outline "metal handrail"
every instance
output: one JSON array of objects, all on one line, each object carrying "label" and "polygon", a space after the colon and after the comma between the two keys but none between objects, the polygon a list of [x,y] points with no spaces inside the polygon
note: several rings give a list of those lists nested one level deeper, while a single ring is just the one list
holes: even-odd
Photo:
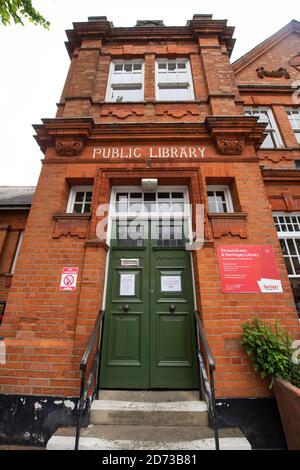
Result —
[{"label": "metal handrail", "polygon": [[[78,409],[76,429],[75,446],[74,450],[78,450],[79,446],[80,432],[82,424],[82,418],[85,407],[90,397],[94,398],[98,390],[102,345],[102,328],[105,311],[100,310],[88,343],[80,363],[81,377],[81,383],[79,403]],[[94,345],[97,338],[99,339],[98,346],[95,354],[90,372],[86,381],[87,369],[87,364]],[[92,394],[89,394],[89,390],[95,380],[95,386]]]},{"label": "metal handrail", "polygon": [[[215,399],[214,376],[214,372],[216,368],[215,362],[201,321],[199,311],[195,311],[195,316],[197,332],[197,356],[199,364],[200,379],[199,390],[200,399],[206,401],[208,408],[210,425],[214,431],[215,446],[216,450],[220,450],[219,443],[219,436],[217,424],[217,420]],[[203,359],[203,353],[205,357]]]}]

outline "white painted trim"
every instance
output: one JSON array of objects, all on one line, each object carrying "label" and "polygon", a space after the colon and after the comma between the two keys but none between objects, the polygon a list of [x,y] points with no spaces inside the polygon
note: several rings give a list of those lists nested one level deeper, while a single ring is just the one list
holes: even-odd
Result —
[{"label": "white painted trim", "polygon": [[24,236],[24,230],[20,232],[19,236],[15,253],[12,265],[10,272],[12,275],[15,271],[15,270],[19,254],[22,244]]}]

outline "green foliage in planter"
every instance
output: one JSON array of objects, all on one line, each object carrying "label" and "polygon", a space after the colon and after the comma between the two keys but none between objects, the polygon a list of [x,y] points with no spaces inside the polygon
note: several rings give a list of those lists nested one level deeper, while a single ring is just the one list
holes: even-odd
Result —
[{"label": "green foliage in planter", "polygon": [[253,362],[255,371],[260,373],[261,377],[271,379],[270,389],[275,378],[281,378],[300,388],[300,366],[292,363],[292,353],[293,355],[292,344],[293,340],[286,330],[280,327],[278,322],[273,326],[263,322],[256,318],[251,322],[243,324],[243,333],[241,343],[244,349]]}]

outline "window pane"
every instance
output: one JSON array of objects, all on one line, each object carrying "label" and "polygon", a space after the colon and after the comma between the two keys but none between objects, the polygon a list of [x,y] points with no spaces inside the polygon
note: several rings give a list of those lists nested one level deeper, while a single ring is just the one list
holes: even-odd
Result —
[{"label": "window pane", "polygon": [[143,100],[143,90],[140,88],[134,89],[136,88],[132,89],[113,89],[112,91],[111,100],[115,102],[130,101],[139,101]]},{"label": "window pane", "polygon": [[272,137],[270,133],[266,134],[265,140],[263,142],[261,146],[261,148],[275,148],[275,147]]},{"label": "window pane", "polygon": [[133,66],[133,70],[136,71],[141,71],[142,69],[142,64],[135,63]]},{"label": "window pane", "polygon": [[184,194],[182,193],[172,193],[172,211],[175,212],[183,212],[184,210]]},{"label": "window pane", "polygon": [[218,191],[214,194],[216,194],[216,198],[218,202],[218,203],[223,202],[225,202],[225,195],[223,191]]},{"label": "window pane", "polygon": [[159,98],[160,100],[173,101],[183,101],[192,99],[190,87],[188,86],[185,88],[160,88],[159,91]]},{"label": "window pane", "polygon": [[300,265],[298,257],[292,257],[292,260],[295,272],[296,275],[300,275]]},{"label": "window pane", "polygon": [[170,72],[176,71],[176,63],[168,63],[168,71],[172,71]]},{"label": "window pane", "polygon": [[144,242],[144,227],[138,223],[134,221],[126,222],[121,222],[121,221],[117,223],[117,244],[120,246],[143,246]]},{"label": "window pane", "polygon": [[170,204],[170,194],[168,193],[158,193],[158,210],[161,212],[170,212],[171,209]]},{"label": "window pane", "polygon": [[85,201],[87,202],[91,202],[92,198],[92,192],[86,192],[86,196]]},{"label": "window pane", "polygon": [[158,63],[158,66],[159,70],[166,70],[167,68],[167,64],[165,63]]},{"label": "window pane", "polygon": [[290,259],[288,257],[284,257],[284,260],[286,265],[287,271],[289,275],[293,275],[294,273],[294,272],[291,265]]},{"label": "window pane", "polygon": [[115,64],[114,70],[117,72],[119,72],[123,70],[123,64]]},{"label": "window pane", "polygon": [[76,213],[82,213],[83,205],[80,203],[75,203],[74,205],[73,212]]},{"label": "window pane", "polygon": [[142,193],[131,193],[130,196],[130,209],[128,209],[132,212],[141,212],[142,210]]},{"label": "window pane", "polygon": [[119,193],[117,194],[116,203],[116,212],[123,212],[121,213],[127,212],[127,205],[128,197],[127,193]]},{"label": "window pane", "polygon": [[226,203],[222,203],[218,202],[218,212],[221,213],[227,213],[228,211],[227,212],[227,207]]},{"label": "window pane", "polygon": [[178,63],[177,66],[179,70],[180,70],[184,69],[185,71],[186,67],[186,63]]},{"label": "window pane", "polygon": [[296,239],[294,240],[295,242],[296,246],[299,256],[300,254],[300,239]]},{"label": "window pane", "polygon": [[156,211],[156,193],[144,193],[144,210],[147,212],[151,212]]},{"label": "window pane", "polygon": [[132,70],[132,64],[124,64],[124,68],[125,72],[131,72]]},{"label": "window pane", "polygon": [[91,210],[91,205],[90,203],[86,203],[84,207],[84,213],[89,213]]},{"label": "window pane", "polygon": [[290,254],[291,255],[297,255],[296,250],[293,239],[288,239],[287,242]]},{"label": "window pane", "polygon": [[84,197],[85,193],[83,192],[76,192],[75,201],[76,202],[82,202],[84,201]]},{"label": "window pane", "polygon": [[288,255],[288,253],[285,240],[281,239],[279,240],[280,242],[281,247],[283,254],[284,255]]},{"label": "window pane", "polygon": [[208,191],[208,204],[209,212],[213,212],[211,213],[217,212],[217,205],[215,201],[214,192],[210,191]]}]

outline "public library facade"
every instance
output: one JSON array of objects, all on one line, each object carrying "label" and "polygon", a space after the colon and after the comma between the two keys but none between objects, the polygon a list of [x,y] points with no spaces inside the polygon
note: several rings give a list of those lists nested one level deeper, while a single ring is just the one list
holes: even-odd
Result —
[{"label": "public library facade", "polygon": [[[86,22],[74,24],[66,44],[71,63],[55,118],[45,119],[35,127],[37,142],[45,155],[15,272],[7,296],[4,318],[0,331],[7,347],[7,363],[1,366],[0,389],[2,396],[47,398],[49,404],[52,397],[78,397],[80,385],[79,363],[100,309],[105,309],[100,388],[123,389],[198,389],[198,379],[194,311],[198,310],[216,363],[215,384],[217,399],[266,397],[270,395],[267,384],[259,379],[239,343],[243,323],[256,316],[269,321],[278,320],[296,336],[300,334],[296,303],[300,298],[300,178],[297,166],[300,161],[300,105],[292,85],[300,78],[300,24],[294,20],[232,65],[229,59],[234,45],[233,28],[209,15],[196,15],[184,27],[167,27],[160,21],[138,21],[136,27],[116,28],[104,17],[92,17]],[[219,250],[230,247],[236,250],[254,247],[270,247],[281,288],[277,291],[235,290],[237,286],[222,278]],[[199,207],[203,208],[201,246],[191,245]]]}]

